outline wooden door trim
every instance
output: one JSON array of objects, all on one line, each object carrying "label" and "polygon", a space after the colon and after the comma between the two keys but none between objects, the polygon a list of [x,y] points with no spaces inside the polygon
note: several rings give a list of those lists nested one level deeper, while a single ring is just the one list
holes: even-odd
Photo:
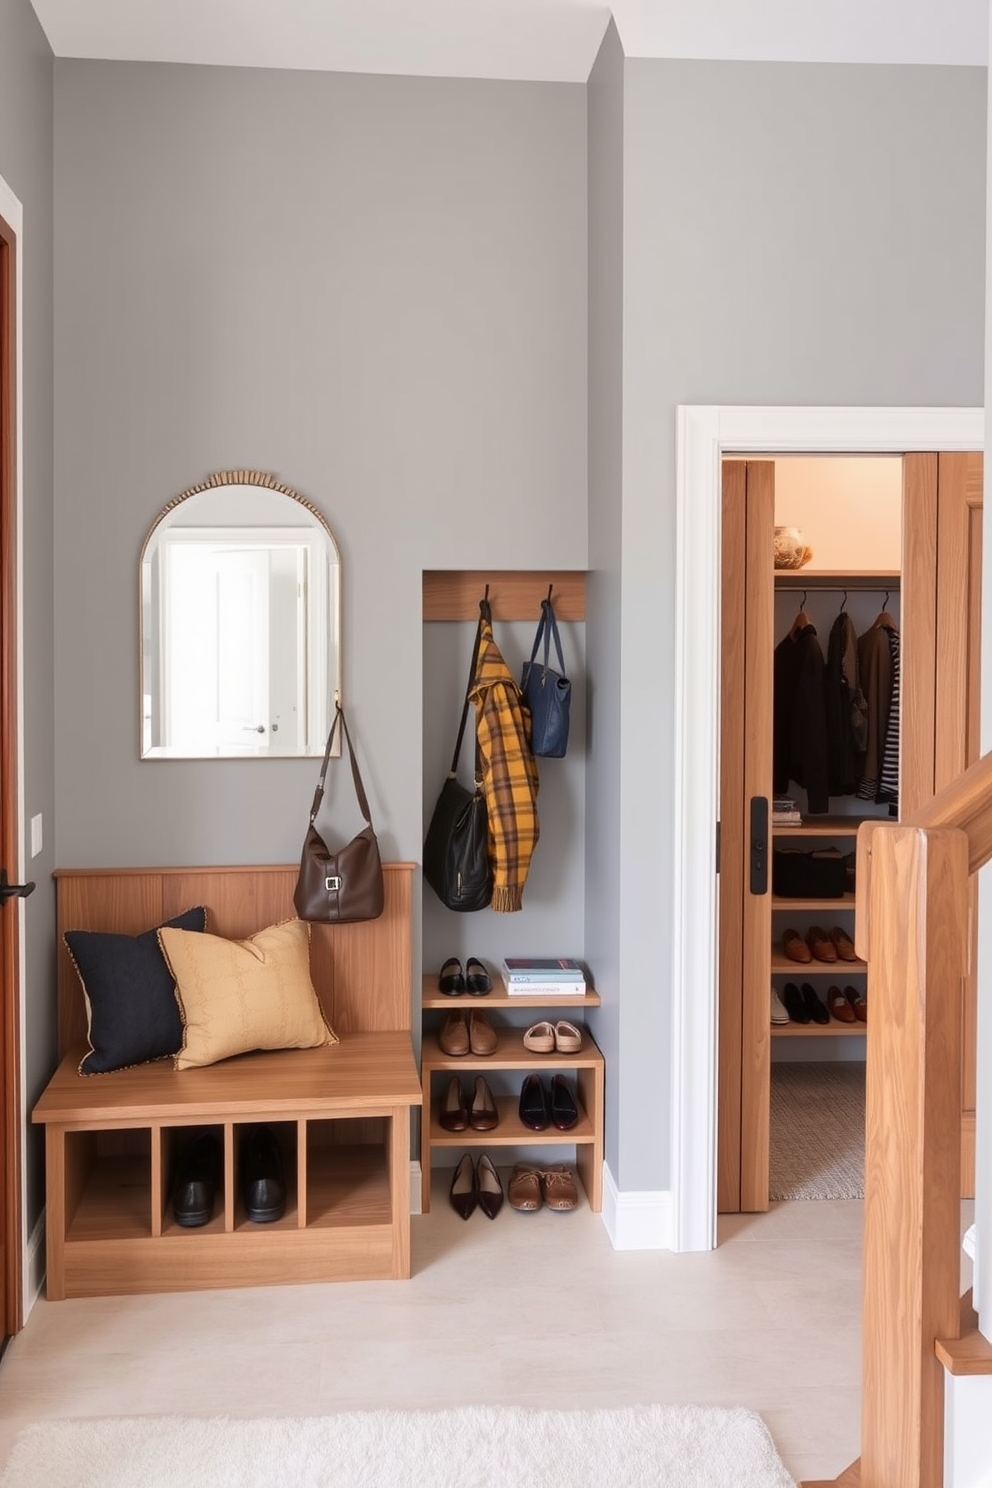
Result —
[{"label": "wooden door trim", "polygon": [[716,957],[718,892],[710,854],[699,852],[699,841],[712,841],[716,831],[719,770],[719,663],[721,467],[722,457],[785,453],[905,453],[911,450],[973,451],[985,447],[985,420],[983,408],[746,406],[742,405],[679,405],[676,411],[676,613],[674,798],[677,810],[672,875],[676,888],[673,937],[673,1101],[671,1128],[671,1242],[673,1250],[710,1249],[716,1242],[716,1082],[717,976]]},{"label": "wooden door trim", "polygon": [[[0,565],[0,754],[4,763],[4,786],[0,800],[0,861],[15,877],[19,862],[17,832],[17,590],[16,540],[17,402],[17,237],[12,226],[0,216]],[[4,1277],[3,1333],[13,1334],[23,1325],[22,1124],[20,1065],[21,1032],[18,987],[19,951],[18,907],[16,903],[0,908],[5,917],[0,964],[0,1106],[4,1148],[3,1181],[0,1196],[0,1225],[3,1237]]]}]

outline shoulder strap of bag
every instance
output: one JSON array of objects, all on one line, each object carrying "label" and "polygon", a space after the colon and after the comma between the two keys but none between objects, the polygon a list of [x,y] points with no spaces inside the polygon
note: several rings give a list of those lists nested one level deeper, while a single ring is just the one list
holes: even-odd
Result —
[{"label": "shoulder strap of bag", "polygon": [[482,637],[483,620],[491,620],[491,612],[488,601],[480,601],[480,617],[477,627],[461,718],[449,773],[449,778],[455,778],[470,704],[470,692],[476,673]]},{"label": "shoulder strap of bag", "polygon": [[546,675],[549,667],[549,647],[552,637],[555,645],[560,673],[564,676],[565,670],[562,647],[552,604],[550,598],[541,601],[541,617],[535,637],[531,658],[531,665],[534,665],[540,643],[543,636],[543,669]]},{"label": "shoulder strap of bag", "polygon": [[340,721],[348,747],[354,786],[360,809],[367,824],[372,825],[367,799],[345,717],[339,701],[335,703],[335,716],[330,729],[320,772],[318,784],[314,796],[310,814],[310,824],[313,825],[323,797],[325,780],[332,746],[339,721]]}]

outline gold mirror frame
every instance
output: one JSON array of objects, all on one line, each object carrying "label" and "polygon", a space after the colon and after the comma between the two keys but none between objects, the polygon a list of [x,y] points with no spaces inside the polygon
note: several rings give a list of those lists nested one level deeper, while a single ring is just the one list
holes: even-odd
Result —
[{"label": "gold mirror frame", "polygon": [[341,559],[334,533],[318,508],[294,489],[261,470],[219,471],[171,499],[155,518],[143,542],[139,562],[139,752],[141,759],[282,758],[323,756],[336,696],[341,692]]}]

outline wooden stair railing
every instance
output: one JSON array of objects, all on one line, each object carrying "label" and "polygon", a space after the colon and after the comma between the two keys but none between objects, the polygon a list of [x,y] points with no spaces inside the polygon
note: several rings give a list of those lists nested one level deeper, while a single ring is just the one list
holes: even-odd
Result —
[{"label": "wooden stair railing", "polygon": [[856,941],[859,955],[870,964],[870,1021],[867,1042],[862,1377],[860,1488],[938,1488],[943,1481],[944,1370],[935,1350],[937,1340],[960,1337],[960,1076],[962,1053],[961,980],[967,970],[969,939],[969,876],[992,857],[992,754],[984,756],[905,823],[870,822],[858,832]]}]

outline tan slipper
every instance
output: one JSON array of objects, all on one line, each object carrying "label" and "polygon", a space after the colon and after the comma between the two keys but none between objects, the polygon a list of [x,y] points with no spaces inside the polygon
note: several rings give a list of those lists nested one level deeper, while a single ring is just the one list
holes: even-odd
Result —
[{"label": "tan slipper", "polygon": [[579,1051],[582,1045],[582,1034],[578,1027],[568,1021],[560,1020],[554,1026],[554,1047],[558,1053],[575,1053]]},{"label": "tan slipper", "polygon": [[543,1021],[529,1027],[523,1035],[523,1044],[529,1051],[539,1053],[552,1053],[555,1049],[555,1027],[548,1021]]}]

